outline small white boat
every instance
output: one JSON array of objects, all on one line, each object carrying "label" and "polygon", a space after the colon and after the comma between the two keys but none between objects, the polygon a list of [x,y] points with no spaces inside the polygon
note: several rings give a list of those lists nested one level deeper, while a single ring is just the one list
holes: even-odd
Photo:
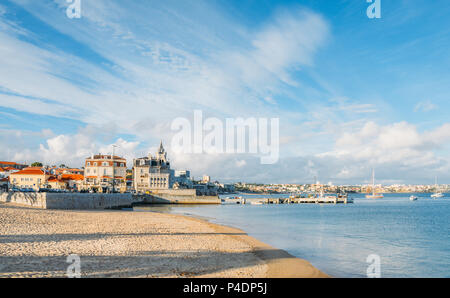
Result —
[{"label": "small white boat", "polygon": [[263,205],[263,202],[257,201],[255,202],[250,202],[251,205]]},{"label": "small white boat", "polygon": [[418,197],[413,195],[411,196],[410,197],[410,201],[417,201],[418,199]]},{"label": "small white boat", "polygon": [[444,194],[442,193],[435,193],[431,195],[431,198],[443,198],[444,196]]}]

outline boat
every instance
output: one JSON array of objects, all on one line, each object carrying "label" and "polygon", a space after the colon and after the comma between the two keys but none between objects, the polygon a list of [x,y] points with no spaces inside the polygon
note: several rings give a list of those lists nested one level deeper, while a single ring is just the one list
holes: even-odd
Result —
[{"label": "boat", "polygon": [[443,193],[438,191],[438,187],[437,178],[436,176],[435,183],[435,188],[436,192],[430,196],[432,197],[430,198],[435,198],[433,199],[439,198],[443,198],[444,196],[444,194]]},{"label": "boat", "polygon": [[371,199],[380,199],[384,198],[384,195],[382,194],[377,194],[375,191],[375,170],[373,170],[373,176],[372,174],[373,178],[372,189],[372,194],[366,195],[366,198]]},{"label": "boat", "polygon": [[430,196],[433,198],[443,198],[444,196],[444,194],[442,193],[435,193]]},{"label": "boat", "polygon": [[252,205],[263,205],[263,202],[257,201],[256,202],[254,201],[249,203]]},{"label": "boat", "polygon": [[410,201],[417,201],[418,199],[418,197],[413,195],[411,196],[410,197]]}]

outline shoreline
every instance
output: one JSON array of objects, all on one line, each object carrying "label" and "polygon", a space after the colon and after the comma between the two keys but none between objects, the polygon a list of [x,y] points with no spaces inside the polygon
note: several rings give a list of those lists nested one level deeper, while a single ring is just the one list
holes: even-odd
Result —
[{"label": "shoreline", "polygon": [[155,212],[111,211],[42,210],[0,203],[0,277],[65,277],[67,266],[66,257],[72,254],[80,254],[82,277],[185,277],[240,278],[315,278],[328,276],[304,260],[297,258],[282,250],[270,246],[248,235],[242,230],[212,223],[206,220],[184,215]]},{"label": "shoreline", "polygon": [[329,278],[331,277],[315,267],[306,260],[298,258],[288,253],[287,251],[273,247],[255,238],[250,236],[244,231],[240,229],[224,225],[212,223],[205,219],[195,216],[167,213],[176,217],[182,217],[189,220],[198,221],[211,227],[218,233],[228,234],[229,237],[236,238],[246,243],[252,247],[252,252],[265,263],[268,267],[265,278]]}]

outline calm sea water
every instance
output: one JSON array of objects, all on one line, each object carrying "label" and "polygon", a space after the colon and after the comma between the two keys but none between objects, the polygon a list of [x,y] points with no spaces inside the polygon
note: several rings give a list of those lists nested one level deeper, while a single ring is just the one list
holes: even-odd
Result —
[{"label": "calm sea water", "polygon": [[450,277],[450,194],[442,199],[432,200],[429,194],[416,194],[420,200],[411,202],[408,197],[412,194],[387,194],[383,200],[366,200],[363,195],[353,195],[356,203],[347,205],[226,205],[216,206],[165,206],[148,209],[204,217],[212,222],[240,228],[252,236],[275,247],[285,250],[296,256],[307,260],[326,273],[335,277],[365,277],[368,265],[366,261],[370,254],[380,255],[382,277]]}]

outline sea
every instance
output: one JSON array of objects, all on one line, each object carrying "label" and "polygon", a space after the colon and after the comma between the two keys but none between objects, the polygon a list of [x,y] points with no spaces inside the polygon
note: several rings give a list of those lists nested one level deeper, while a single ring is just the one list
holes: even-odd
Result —
[{"label": "sea", "polygon": [[[362,194],[350,194],[355,203],[346,205],[317,204],[265,205],[217,205],[197,206],[169,205],[150,207],[136,207],[135,211],[150,211],[167,212],[200,217],[214,223],[235,227],[243,230],[250,235],[274,247],[285,250],[294,256],[307,260],[322,271],[333,277],[352,278],[368,278],[368,271],[373,274],[374,255],[377,261],[380,276],[384,278],[450,278],[450,194],[446,194],[444,198],[432,199],[429,194],[416,194],[385,194],[385,198],[378,200],[368,199]],[[248,195],[237,195],[245,198],[280,197],[289,197],[282,195],[260,196]],[[418,196],[418,201],[409,201],[411,195]]]}]

